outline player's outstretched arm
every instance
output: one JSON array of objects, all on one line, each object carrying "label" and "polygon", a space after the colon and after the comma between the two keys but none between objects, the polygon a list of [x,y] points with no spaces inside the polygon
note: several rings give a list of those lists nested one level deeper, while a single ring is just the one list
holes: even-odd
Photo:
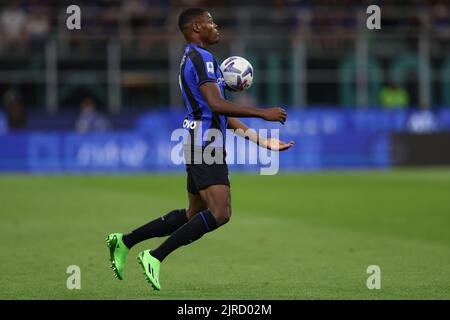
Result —
[{"label": "player's outstretched arm", "polygon": [[228,128],[235,130],[236,134],[257,144],[261,146],[270,150],[281,151],[286,150],[290,148],[294,145],[294,141],[290,141],[289,144],[274,138],[270,138],[266,139],[258,135],[255,130],[251,130],[243,123],[239,119],[235,118],[228,118]]},{"label": "player's outstretched arm", "polygon": [[200,86],[201,93],[212,110],[213,111],[220,114],[233,117],[250,117],[261,118],[268,121],[277,121],[283,124],[285,123],[287,114],[285,110],[282,108],[277,107],[264,109],[255,107],[244,107],[224,99],[221,94],[219,86],[214,82],[207,82]]}]

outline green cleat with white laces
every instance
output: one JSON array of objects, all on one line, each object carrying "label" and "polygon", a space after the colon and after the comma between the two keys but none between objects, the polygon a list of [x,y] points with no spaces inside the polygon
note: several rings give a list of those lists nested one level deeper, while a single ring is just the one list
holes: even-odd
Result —
[{"label": "green cleat with white laces", "polygon": [[139,263],[143,269],[146,280],[151,284],[154,290],[160,290],[161,288],[159,281],[160,261],[151,255],[149,250],[145,250],[140,253],[137,258]]},{"label": "green cleat with white laces", "polygon": [[122,240],[123,234],[121,233],[113,233],[108,235],[106,239],[107,245],[110,251],[110,255],[111,267],[115,275],[119,280],[123,280],[124,276],[124,270],[126,259],[127,254],[129,250],[125,245]]}]

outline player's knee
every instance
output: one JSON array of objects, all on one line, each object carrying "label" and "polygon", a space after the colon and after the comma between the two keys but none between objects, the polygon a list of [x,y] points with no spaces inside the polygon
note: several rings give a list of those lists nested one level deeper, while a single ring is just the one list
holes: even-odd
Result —
[{"label": "player's knee", "polygon": [[231,218],[231,215],[229,214],[227,215],[222,218],[221,225],[223,225],[229,222]]},{"label": "player's knee", "polygon": [[204,207],[190,207],[186,210],[186,214],[189,221],[192,217],[193,217],[200,212],[204,211],[208,208]]},{"label": "player's knee", "polygon": [[213,212],[213,213],[216,219],[217,224],[220,226],[225,224],[229,222],[231,217],[231,209],[227,207],[228,208],[218,209]]}]

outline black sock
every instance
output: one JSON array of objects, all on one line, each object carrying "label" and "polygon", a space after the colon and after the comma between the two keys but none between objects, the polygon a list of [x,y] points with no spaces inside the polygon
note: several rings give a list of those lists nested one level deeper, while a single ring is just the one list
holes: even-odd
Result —
[{"label": "black sock", "polygon": [[215,218],[209,210],[207,210],[197,214],[190,220],[182,226],[177,230],[156,249],[151,251],[151,255],[158,259],[161,263],[169,254],[181,246],[189,244],[197,240],[202,237],[206,233],[212,231],[218,227],[217,223]]},{"label": "black sock", "polygon": [[151,238],[156,237],[161,237],[169,235],[172,233],[188,221],[186,214],[186,209],[176,209],[167,214],[144,225],[123,236],[122,240],[129,249],[138,243]]}]

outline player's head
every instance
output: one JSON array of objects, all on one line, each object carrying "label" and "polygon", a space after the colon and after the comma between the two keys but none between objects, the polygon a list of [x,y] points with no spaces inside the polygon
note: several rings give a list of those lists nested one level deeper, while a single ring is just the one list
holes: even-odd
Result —
[{"label": "player's head", "polygon": [[185,10],[181,13],[179,17],[178,24],[180,30],[183,34],[187,41],[191,41],[196,40],[208,45],[214,44],[218,42],[219,38],[219,33],[217,29],[218,26],[214,22],[212,17],[210,13],[204,9],[198,8],[190,8]]}]

